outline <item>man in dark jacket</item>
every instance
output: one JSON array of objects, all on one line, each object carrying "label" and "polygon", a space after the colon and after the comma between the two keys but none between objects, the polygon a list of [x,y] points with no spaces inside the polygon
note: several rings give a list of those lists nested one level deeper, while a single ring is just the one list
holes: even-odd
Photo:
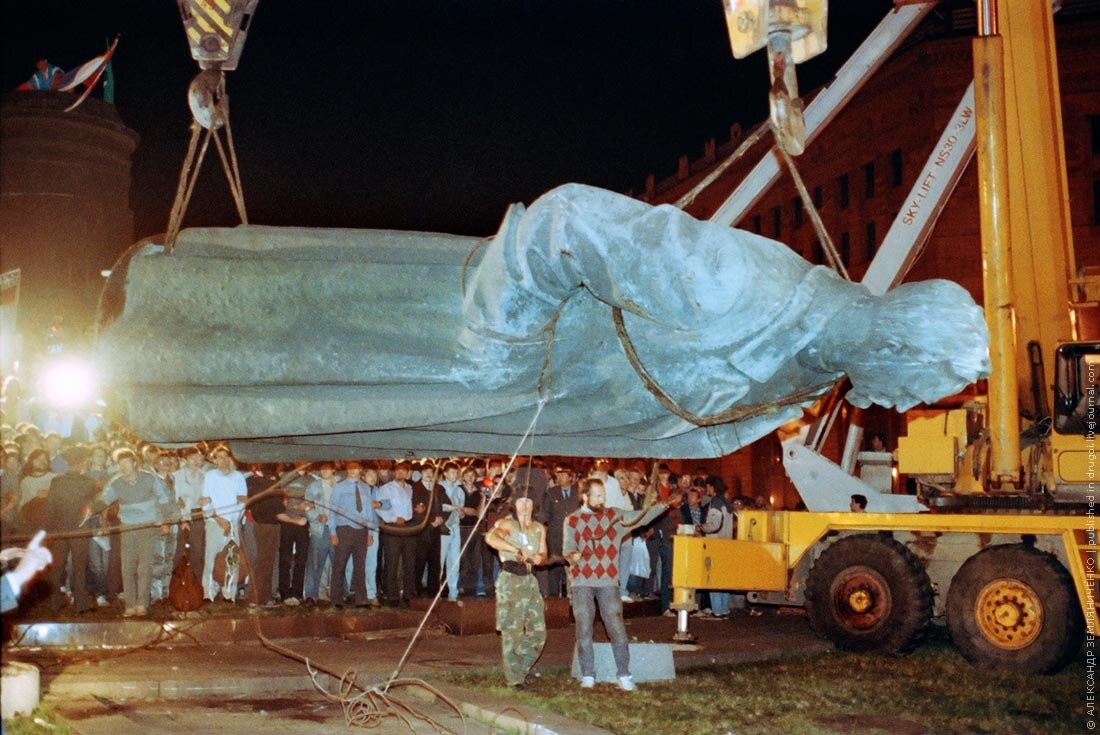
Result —
[{"label": "man in dark jacket", "polygon": [[[65,473],[52,478],[46,501],[46,529],[51,535],[79,531],[90,516],[90,504],[97,490],[95,482],[84,474],[90,453],[85,447],[72,447],[62,454],[67,466]],[[65,581],[66,560],[71,556],[71,586],[74,610],[80,614],[93,608],[87,590],[88,546],[90,540],[86,537],[70,538],[51,538],[49,546],[54,560],[49,574],[52,585],[50,603],[51,611],[57,613],[64,604],[65,598],[62,591]]]},{"label": "man in dark jacket", "polygon": [[548,555],[559,558],[538,574],[542,595],[552,597],[559,597],[563,595],[563,586],[565,582],[565,567],[561,560],[563,541],[563,522],[567,516],[580,508],[581,501],[575,483],[576,476],[571,466],[560,464],[555,467],[555,484],[547,490],[545,504],[540,508],[539,519],[547,528]]},{"label": "man in dark jacket", "polygon": [[[412,500],[413,508],[413,517],[410,524],[416,526],[424,523],[428,519],[423,529],[417,537],[415,557],[415,583],[419,595],[430,597],[435,595],[440,585],[440,535],[443,530],[445,515],[442,510],[442,505],[447,499],[436,482],[437,470],[435,466],[426,462],[422,467],[420,481],[413,486]],[[425,568],[427,572],[426,585],[423,581]]]}]

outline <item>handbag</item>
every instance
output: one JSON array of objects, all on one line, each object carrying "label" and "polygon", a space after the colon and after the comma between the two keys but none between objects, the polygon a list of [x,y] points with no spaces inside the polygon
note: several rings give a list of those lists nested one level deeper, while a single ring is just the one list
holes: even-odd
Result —
[{"label": "handbag", "polygon": [[[180,559],[172,573],[169,586],[169,600],[176,610],[186,612],[197,610],[203,604],[203,589],[189,562],[189,554],[186,550],[180,555]],[[190,530],[183,531],[185,546],[189,546],[189,540]]]},{"label": "handbag", "polygon": [[632,541],[633,546],[631,560],[630,575],[647,579],[650,575],[650,555],[645,541],[642,537],[635,536]]}]

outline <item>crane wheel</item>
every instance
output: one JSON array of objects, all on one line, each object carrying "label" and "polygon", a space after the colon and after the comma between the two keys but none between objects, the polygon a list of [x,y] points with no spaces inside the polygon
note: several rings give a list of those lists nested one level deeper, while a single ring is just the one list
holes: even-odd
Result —
[{"label": "crane wheel", "polygon": [[917,644],[920,633],[932,615],[933,591],[927,574],[918,558],[906,547],[891,537],[871,534],[861,534],[843,538],[825,549],[815,562],[808,578],[806,590],[806,606],[811,626],[818,635],[831,641],[839,648],[851,651],[875,651],[898,655],[907,653]]},{"label": "crane wheel", "polygon": [[1084,623],[1070,574],[1055,556],[1024,545],[1001,545],[986,548],[966,561],[952,579],[947,600],[947,622],[953,641],[967,659],[976,665],[997,669],[1035,673],[1049,673],[1062,668],[1080,647]]}]

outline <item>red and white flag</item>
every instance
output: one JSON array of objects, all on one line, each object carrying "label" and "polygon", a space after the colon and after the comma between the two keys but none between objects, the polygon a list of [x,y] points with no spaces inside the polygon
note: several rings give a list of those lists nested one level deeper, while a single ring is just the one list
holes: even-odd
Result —
[{"label": "red and white flag", "polygon": [[78,100],[68,107],[65,111],[70,111],[80,105],[95,86],[105,71],[118,43],[117,36],[106,52],[65,73],[57,82],[54,88],[57,91],[71,91],[84,84],[85,90]]}]

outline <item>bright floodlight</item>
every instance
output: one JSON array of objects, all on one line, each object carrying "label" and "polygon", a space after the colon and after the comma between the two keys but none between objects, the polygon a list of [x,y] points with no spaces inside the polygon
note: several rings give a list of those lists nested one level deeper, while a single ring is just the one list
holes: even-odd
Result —
[{"label": "bright floodlight", "polygon": [[50,404],[58,407],[73,408],[87,404],[92,398],[95,385],[93,373],[88,364],[74,360],[53,363],[46,370],[41,379],[42,397]]}]

